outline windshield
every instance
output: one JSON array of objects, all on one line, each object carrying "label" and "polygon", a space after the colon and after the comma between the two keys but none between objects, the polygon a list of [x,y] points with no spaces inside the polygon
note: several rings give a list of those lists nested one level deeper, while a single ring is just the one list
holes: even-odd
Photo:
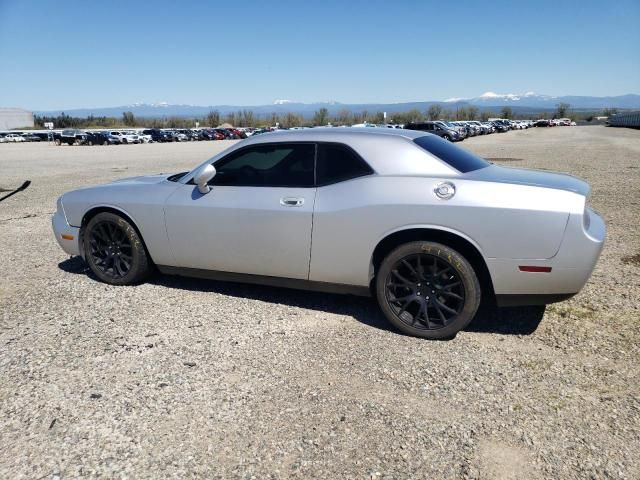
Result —
[{"label": "windshield", "polygon": [[438,158],[462,173],[465,173],[487,167],[490,163],[465,149],[455,146],[450,142],[434,135],[427,135],[417,138],[413,141],[420,147]]}]

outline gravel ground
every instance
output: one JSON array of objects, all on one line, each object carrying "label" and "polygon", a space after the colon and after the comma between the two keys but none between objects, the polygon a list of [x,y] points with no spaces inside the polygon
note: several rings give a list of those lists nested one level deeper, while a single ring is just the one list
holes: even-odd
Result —
[{"label": "gravel ground", "polygon": [[590,203],[607,219],[608,240],[592,279],[578,297],[547,307],[481,311],[470,327],[451,341],[431,342],[405,336],[390,330],[370,299],[157,276],[145,285],[118,288],[101,284],[85,274],[82,262],[65,256],[51,235],[50,218],[57,197],[66,190],[130,175],[187,169],[227,145],[223,142],[102,147],[56,147],[45,144],[0,145],[0,188],[16,188],[25,178],[34,181],[29,189],[0,204],[0,478],[69,478],[76,477],[141,478],[518,478],[640,478],[639,320],[640,316],[640,131],[594,127],[566,127],[512,132],[467,140],[460,145],[505,164],[570,172],[588,180],[593,188]]}]

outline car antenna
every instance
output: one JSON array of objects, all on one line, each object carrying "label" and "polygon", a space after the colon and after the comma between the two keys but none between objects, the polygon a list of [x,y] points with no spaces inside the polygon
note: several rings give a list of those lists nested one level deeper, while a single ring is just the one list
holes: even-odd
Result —
[{"label": "car antenna", "polygon": [[31,183],[31,181],[30,180],[26,180],[22,185],[15,190],[8,194],[0,198],[0,202],[10,197],[15,194],[28,188]]}]

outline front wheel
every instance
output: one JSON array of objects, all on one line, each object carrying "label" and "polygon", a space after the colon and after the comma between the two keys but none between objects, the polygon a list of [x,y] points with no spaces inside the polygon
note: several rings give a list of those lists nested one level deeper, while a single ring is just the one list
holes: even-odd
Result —
[{"label": "front wheel", "polygon": [[442,137],[444,140],[451,141],[451,137],[447,135],[445,135]]},{"label": "front wheel", "polygon": [[103,282],[114,285],[129,285],[139,283],[149,276],[151,269],[151,262],[140,237],[131,224],[121,216],[108,212],[102,212],[93,217],[88,223],[84,232],[84,248],[85,258],[93,273]]},{"label": "front wheel", "polygon": [[458,252],[444,245],[432,242],[419,241],[401,245],[390,253],[382,262],[376,278],[376,294],[379,305],[388,320],[399,330],[410,335],[430,339],[441,339],[452,338],[469,324],[475,315],[480,303],[481,291],[478,279],[470,263]]}]

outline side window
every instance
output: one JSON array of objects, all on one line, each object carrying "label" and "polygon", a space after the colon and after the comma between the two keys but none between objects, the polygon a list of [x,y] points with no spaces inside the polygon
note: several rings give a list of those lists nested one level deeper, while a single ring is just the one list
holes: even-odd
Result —
[{"label": "side window", "polygon": [[282,144],[258,145],[234,152],[215,163],[217,173],[212,181],[212,185],[241,186],[306,187],[312,187],[314,183],[314,168],[315,146],[311,144]]},{"label": "side window", "polygon": [[337,144],[318,144],[317,175],[317,184],[321,186],[335,183],[362,176],[372,174],[373,170],[355,152],[343,145]]}]

